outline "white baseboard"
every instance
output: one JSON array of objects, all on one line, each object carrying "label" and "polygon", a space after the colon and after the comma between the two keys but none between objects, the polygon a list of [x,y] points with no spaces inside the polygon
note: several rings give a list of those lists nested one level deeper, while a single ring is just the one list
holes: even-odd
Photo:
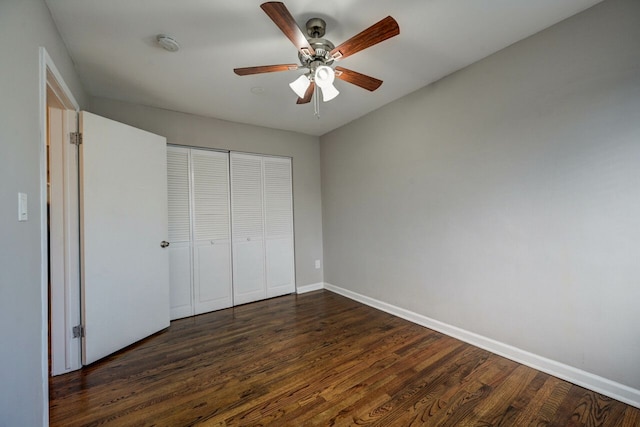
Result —
[{"label": "white baseboard", "polygon": [[512,346],[445,323],[363,295],[324,282],[324,289],[328,290],[364,304],[420,325],[442,333],[509,359],[596,392],[610,397],[640,409],[640,391],[625,385],[576,368],[523,350]]},{"label": "white baseboard", "polygon": [[321,282],[313,284],[305,285],[298,287],[297,286],[296,292],[297,294],[301,294],[318,290],[324,289],[324,285],[326,285],[322,282]]}]

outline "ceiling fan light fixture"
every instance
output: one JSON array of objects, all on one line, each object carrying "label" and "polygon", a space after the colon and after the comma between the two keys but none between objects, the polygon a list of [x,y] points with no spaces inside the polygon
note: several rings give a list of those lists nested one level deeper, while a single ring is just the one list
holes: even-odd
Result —
[{"label": "ceiling fan light fixture", "polygon": [[294,81],[289,84],[292,90],[297,94],[299,98],[304,98],[306,91],[310,84],[310,81],[307,75],[301,75]]},{"label": "ceiling fan light fixture", "polygon": [[322,92],[324,102],[328,102],[338,96],[339,92],[335,87],[333,83],[335,79],[335,74],[334,70],[330,66],[323,65],[316,68],[314,80]]},{"label": "ceiling fan light fixture", "polygon": [[285,5],[279,1],[268,1],[259,6],[281,31],[293,44],[298,52],[299,64],[282,64],[237,68],[233,70],[237,75],[243,76],[304,68],[309,70],[289,85],[298,96],[296,104],[301,105],[314,101],[315,115],[319,118],[319,92],[322,92],[323,101],[327,102],[335,98],[340,93],[333,84],[336,77],[346,82],[373,92],[382,84],[381,80],[342,67],[330,68],[335,61],[343,59],[395,36],[399,35],[400,29],[394,18],[388,16],[367,28],[336,47],[330,40],[325,39],[326,21],[318,17],[309,19],[305,26],[307,31],[305,35]]}]

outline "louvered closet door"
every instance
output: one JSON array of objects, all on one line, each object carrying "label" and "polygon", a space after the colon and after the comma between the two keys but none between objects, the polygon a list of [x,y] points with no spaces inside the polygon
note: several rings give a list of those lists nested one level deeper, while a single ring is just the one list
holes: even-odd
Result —
[{"label": "louvered closet door", "polygon": [[233,302],[231,271],[230,211],[229,200],[229,162],[227,153],[192,149],[191,159],[193,182],[192,192],[193,204],[194,289],[195,315],[232,306]]},{"label": "louvered closet door", "polygon": [[265,229],[265,246],[267,297],[272,297],[291,293],[295,291],[294,252],[291,159],[287,158],[264,157],[263,161],[264,179],[264,207]]},{"label": "louvered closet door", "polygon": [[168,248],[169,254],[170,280],[170,316],[172,320],[193,315],[192,272],[191,247],[190,240],[191,233],[190,208],[190,183],[189,150],[184,148],[174,147],[167,147],[168,195],[168,224],[169,230],[168,235],[170,244]]},{"label": "louvered closet door", "polygon": [[263,215],[262,178],[262,157],[249,154],[231,153],[231,183],[233,258],[233,282],[234,306],[266,298],[265,266],[263,232],[264,234]]}]

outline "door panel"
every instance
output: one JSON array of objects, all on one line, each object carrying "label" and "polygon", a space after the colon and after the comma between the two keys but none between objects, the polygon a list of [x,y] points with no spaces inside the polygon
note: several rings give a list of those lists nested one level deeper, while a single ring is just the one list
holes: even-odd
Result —
[{"label": "door panel", "polygon": [[266,292],[264,266],[264,251],[262,238],[256,240],[234,241],[233,250],[233,282],[234,304],[237,305],[260,300],[266,298]]},{"label": "door panel", "polygon": [[199,314],[233,306],[231,271],[230,224],[229,153],[192,149],[191,154],[192,174],[193,182],[192,191],[194,270],[195,314]]},{"label": "door panel", "polygon": [[195,264],[194,268],[196,285],[195,290],[195,314],[200,314],[219,309],[231,307],[233,305],[231,280],[231,265],[230,246],[229,241],[218,241],[213,240],[196,242],[195,247]]},{"label": "door panel", "polygon": [[267,297],[273,297],[287,294],[295,292],[295,286],[293,278],[294,264],[294,255],[293,240],[290,238],[283,238],[279,239],[267,239],[265,243],[266,249]]},{"label": "door panel", "polygon": [[293,229],[293,212],[291,158],[264,157],[264,180],[265,244],[267,296],[272,297],[295,292],[295,275]]},{"label": "door panel", "polygon": [[190,239],[191,233],[190,176],[189,159],[189,150],[181,147],[167,147],[168,214],[169,257],[170,283],[170,316],[171,320],[194,315],[193,304],[193,298],[192,251]]},{"label": "door panel", "polygon": [[172,240],[168,249],[169,253],[170,293],[170,316],[171,320],[191,316],[194,314],[193,305],[192,285],[191,248],[189,242],[173,242]]},{"label": "door panel", "polygon": [[167,239],[167,183],[166,142],[165,138],[82,111],[79,118],[83,140],[80,151],[81,167],[82,286],[83,320],[86,335],[83,341],[83,364],[89,364],[158,331],[169,326],[169,266],[168,251],[160,246],[160,242]]},{"label": "door panel", "polygon": [[233,282],[234,304],[241,304],[266,298],[264,247],[263,235],[264,231],[262,185],[262,157],[258,156],[238,153],[231,153],[231,183],[233,254]]}]

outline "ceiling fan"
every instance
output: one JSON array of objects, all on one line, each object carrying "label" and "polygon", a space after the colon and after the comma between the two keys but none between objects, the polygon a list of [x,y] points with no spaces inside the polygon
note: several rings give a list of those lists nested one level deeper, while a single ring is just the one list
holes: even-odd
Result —
[{"label": "ceiling fan", "polygon": [[[263,10],[290,40],[298,50],[299,64],[284,64],[237,68],[233,69],[236,74],[242,76],[255,74],[303,69],[309,70],[289,85],[298,96],[297,104],[305,104],[310,102],[318,86],[322,94],[325,103],[340,94],[333,84],[335,77],[371,91],[375,90],[382,84],[381,80],[338,66],[331,68],[333,63],[399,34],[399,27],[396,21],[390,15],[354,36],[336,47],[331,41],[323,38],[326,27],[325,21],[319,18],[313,18],[307,21],[306,26],[307,37],[298,26],[283,2],[266,2],[260,6]],[[316,115],[318,115],[318,98],[316,94]]]}]

